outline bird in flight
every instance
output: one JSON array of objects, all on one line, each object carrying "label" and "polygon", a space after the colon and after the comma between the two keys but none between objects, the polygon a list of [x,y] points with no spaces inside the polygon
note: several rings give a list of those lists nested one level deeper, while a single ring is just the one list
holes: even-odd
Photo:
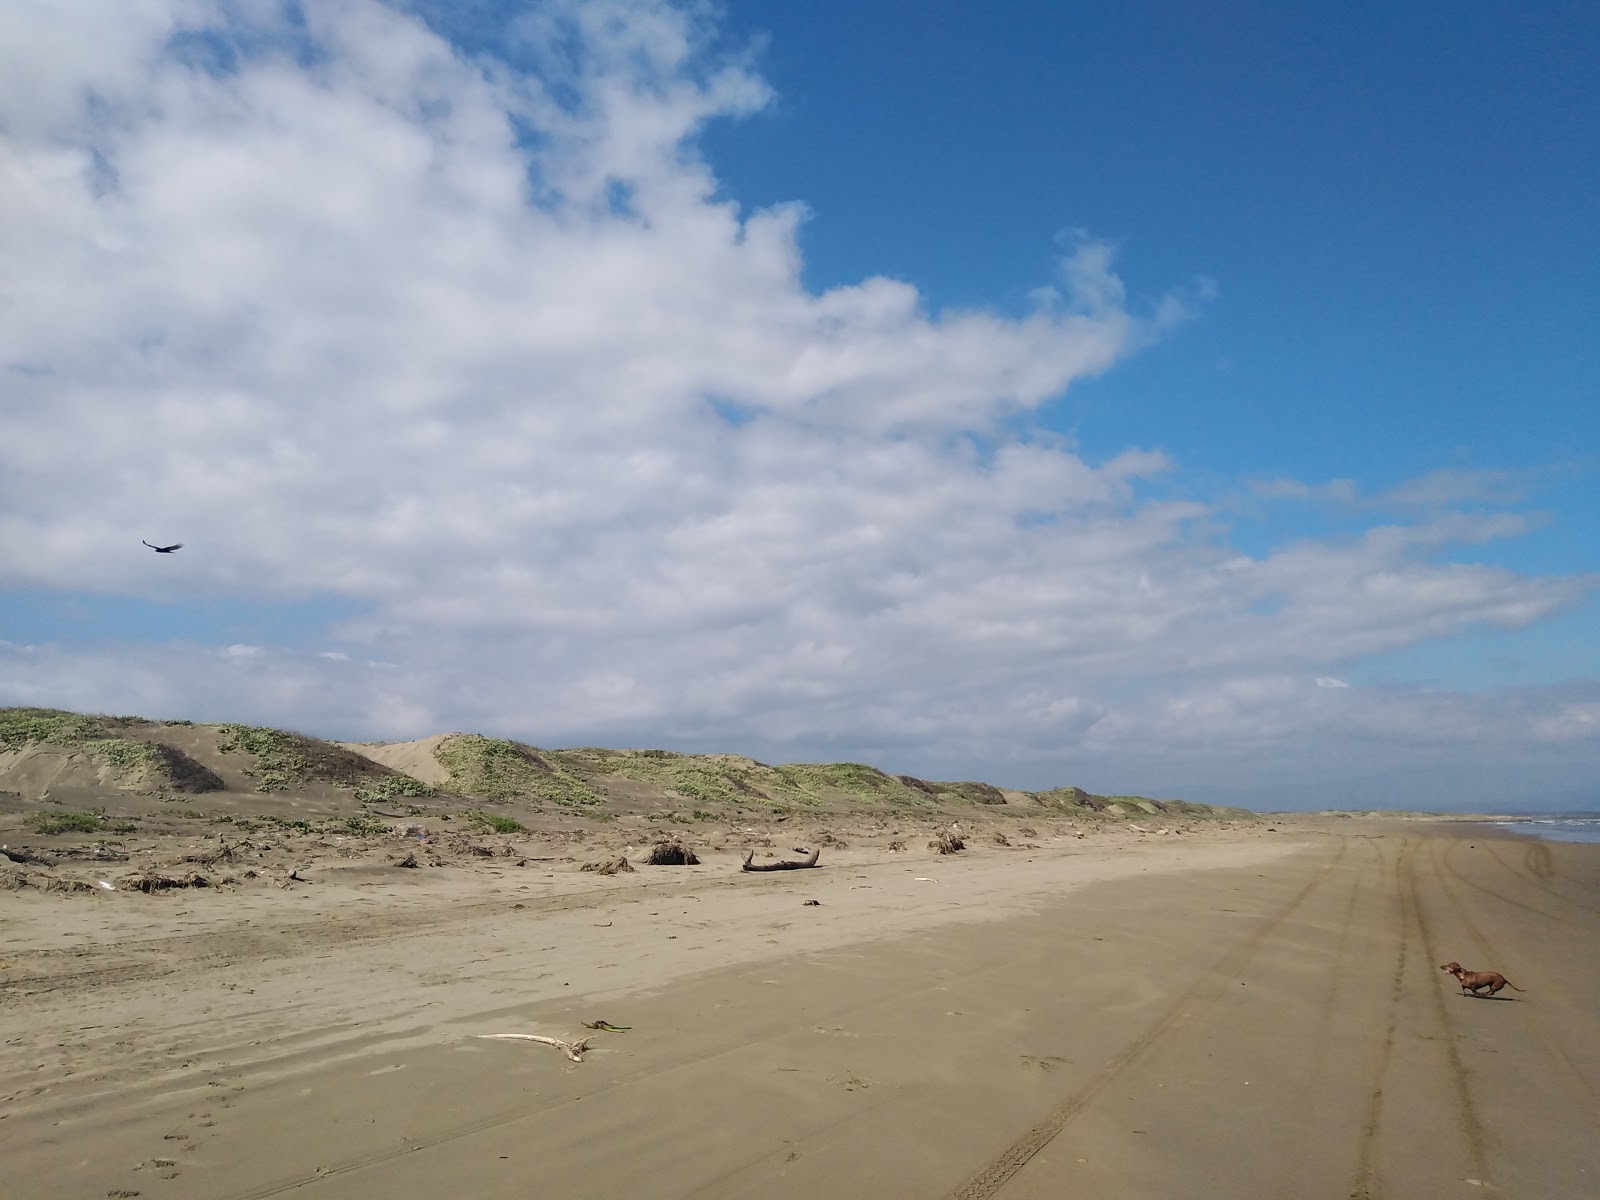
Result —
[{"label": "bird in flight", "polygon": [[183,543],[178,543],[166,546],[155,546],[148,542],[141,539],[142,543],[156,552],[160,554],[169,554],[183,547]]}]

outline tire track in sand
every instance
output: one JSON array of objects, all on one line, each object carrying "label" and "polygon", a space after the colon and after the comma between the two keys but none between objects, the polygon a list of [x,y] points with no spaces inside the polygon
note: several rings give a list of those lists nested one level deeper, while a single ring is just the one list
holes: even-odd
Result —
[{"label": "tire track in sand", "polygon": [[[1376,870],[1381,876],[1386,868],[1382,849],[1375,839],[1361,839],[1373,853],[1374,862],[1357,867],[1350,880],[1350,892],[1340,919],[1338,936],[1329,960],[1328,982],[1318,1008],[1315,1028],[1321,1033],[1329,1029],[1345,995],[1353,985],[1354,972],[1349,965],[1351,936],[1358,902],[1368,888],[1367,869]],[[1318,1036],[1313,1039],[1311,1059],[1294,1103],[1295,1111],[1304,1114],[1315,1113],[1313,1098],[1324,1075],[1332,1037]],[[1298,1186],[1300,1164],[1292,1161],[1285,1164],[1284,1173],[1272,1194],[1279,1196],[1295,1195]],[[1315,1122],[1307,1117],[1301,1124],[1304,1138],[1310,1136]]]},{"label": "tire track in sand", "polygon": [[[484,1132],[572,1106],[580,1100],[590,1104],[607,1093],[724,1058],[740,1055],[755,1047],[786,1037],[793,1031],[782,1029],[640,1071],[572,1099],[558,1100],[545,1105],[529,1106],[524,1103],[440,1130],[431,1136],[416,1138],[399,1147],[384,1148],[332,1162],[314,1172],[304,1172],[227,1195],[225,1200],[264,1200],[374,1168],[418,1152],[430,1150]],[[1341,842],[1339,851],[1284,909],[1270,919],[1270,925],[1251,937],[1252,943],[1260,940],[1301,902],[1321,878],[1342,858],[1346,848]],[[985,977],[1012,964],[1035,962],[1038,954],[1030,952],[998,965],[990,963],[940,979],[940,984],[946,986]],[[904,1004],[905,992],[864,1001],[832,1012],[832,1021],[880,1007]],[[893,1102],[892,1093],[853,1115]],[[1219,964],[1211,970],[1226,970],[1226,964]]]},{"label": "tire track in sand", "polygon": [[[1485,846],[1491,858],[1518,882],[1530,884],[1539,892],[1591,915],[1600,915],[1600,906],[1577,899],[1564,893],[1551,882],[1557,877],[1557,870],[1549,847],[1540,842],[1526,848],[1523,857],[1523,869],[1520,870],[1504,859],[1493,846]],[[1458,873],[1457,877],[1468,886],[1475,886]]]},{"label": "tire track in sand", "polygon": [[1381,1193],[1377,1188],[1374,1158],[1377,1131],[1380,1127],[1387,1079],[1398,1023],[1399,1009],[1404,992],[1404,976],[1408,958],[1408,907],[1405,889],[1401,885],[1401,876],[1413,845],[1407,840],[1401,844],[1393,864],[1382,863],[1379,882],[1392,888],[1395,914],[1396,960],[1392,973],[1383,1038],[1378,1054],[1373,1087],[1358,1143],[1357,1168],[1351,1183],[1350,1200],[1375,1200]]},{"label": "tire track in sand", "polygon": [[[1572,1095],[1587,1111],[1590,1121],[1600,1133],[1600,1094],[1565,1051],[1559,1038],[1552,1033],[1536,1005],[1518,1003],[1517,1014],[1524,1020],[1547,1055],[1561,1069],[1556,1072],[1562,1077]],[[1507,961],[1503,954],[1483,931],[1466,904],[1450,882],[1452,877],[1458,886],[1472,887],[1470,883],[1449,860],[1459,844],[1453,843],[1441,853],[1435,847],[1435,867],[1441,891],[1449,901],[1486,963]]]},{"label": "tire track in sand", "polygon": [[[1443,988],[1434,986],[1427,989],[1437,1026],[1446,1034],[1443,1041],[1457,1102],[1458,1130],[1466,1139],[1475,1177],[1486,1182],[1490,1179],[1487,1135],[1472,1093],[1469,1076],[1459,1050],[1459,1034],[1446,1008],[1446,994]],[[1402,873],[1404,889],[1409,896],[1411,915],[1417,929],[1426,963],[1437,963],[1435,945],[1426,911],[1422,904],[1413,856]]]},{"label": "tire track in sand", "polygon": [[1108,1061],[1089,1083],[1057,1106],[953,1194],[953,1200],[986,1200],[1002,1187],[1124,1072],[1144,1058],[1165,1036],[1214,1004],[1228,987],[1239,976],[1265,940],[1298,909],[1344,857],[1348,843],[1341,841],[1337,853],[1317,870],[1296,895],[1230,951],[1184,992],[1150,1028]]}]

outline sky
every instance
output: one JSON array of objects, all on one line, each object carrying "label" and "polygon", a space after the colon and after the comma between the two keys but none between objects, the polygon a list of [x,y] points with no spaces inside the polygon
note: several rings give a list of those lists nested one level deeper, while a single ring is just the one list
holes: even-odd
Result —
[{"label": "sky", "polygon": [[1429,0],[1410,4],[845,2],[20,0],[0,8],[0,703],[277,725],[333,738],[393,740],[461,729],[530,741],[738,752],[769,761],[856,760],[897,772],[1038,789],[1062,784],[1262,808],[1600,809],[1600,7]]}]

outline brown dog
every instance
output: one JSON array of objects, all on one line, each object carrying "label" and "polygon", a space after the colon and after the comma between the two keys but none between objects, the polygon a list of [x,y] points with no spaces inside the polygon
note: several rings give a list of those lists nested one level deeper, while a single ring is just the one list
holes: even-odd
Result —
[{"label": "brown dog", "polygon": [[1492,996],[1503,988],[1508,986],[1520,992],[1525,990],[1513,984],[1498,972],[1479,972],[1467,971],[1454,961],[1443,965],[1441,969],[1454,976],[1461,986],[1464,995],[1469,991],[1476,995],[1481,995],[1480,989],[1487,988],[1488,994]]}]

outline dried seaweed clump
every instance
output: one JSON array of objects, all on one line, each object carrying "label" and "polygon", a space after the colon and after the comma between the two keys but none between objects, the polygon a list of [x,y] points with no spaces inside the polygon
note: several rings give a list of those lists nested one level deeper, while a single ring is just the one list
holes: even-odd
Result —
[{"label": "dried seaweed clump", "polygon": [[938,854],[945,855],[956,853],[965,849],[965,843],[959,836],[949,831],[941,831],[939,835],[928,843],[929,849],[935,850]]},{"label": "dried seaweed clump", "polygon": [[620,856],[615,859],[586,863],[581,867],[581,871],[605,875],[614,875],[620,873],[632,873],[635,869],[628,861],[625,856]]},{"label": "dried seaweed clump", "polygon": [[647,863],[654,866],[669,865],[699,865],[699,860],[693,850],[675,841],[658,843],[652,850]]}]

